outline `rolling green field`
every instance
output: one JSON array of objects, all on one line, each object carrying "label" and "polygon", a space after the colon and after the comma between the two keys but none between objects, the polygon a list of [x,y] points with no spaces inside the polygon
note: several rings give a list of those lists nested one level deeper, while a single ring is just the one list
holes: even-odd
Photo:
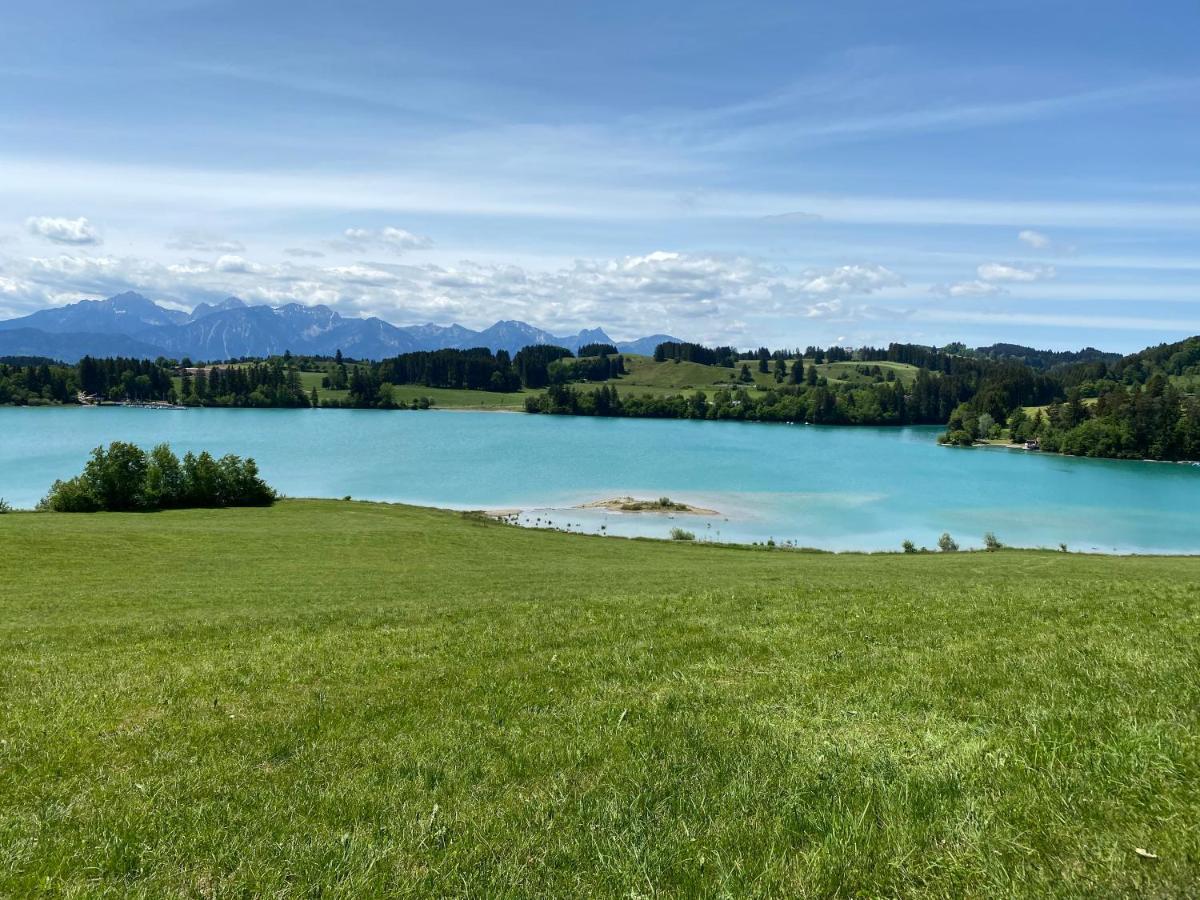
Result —
[{"label": "rolling green field", "polygon": [[884,373],[890,370],[895,373],[897,379],[909,386],[916,378],[919,368],[908,364],[883,361],[872,361],[868,362],[836,362],[817,365],[817,372],[832,382],[840,382],[858,384],[868,384],[872,382],[872,378],[859,372],[859,366],[877,367]]},{"label": "rolling green field", "polygon": [[[396,401],[410,403],[423,397],[430,399],[435,407],[462,409],[516,410],[523,410],[527,391],[507,392],[498,392],[430,387],[419,385],[393,385],[393,396]],[[333,390],[320,386],[325,372],[300,372],[300,378],[306,394],[316,387],[319,400],[330,399],[344,400],[349,397],[349,390]]]},{"label": "rolling green field", "polygon": [[332,399],[345,400],[349,395],[349,390],[333,390],[322,387],[321,382],[327,373],[321,372],[309,372],[301,371],[299,375],[304,391],[308,394],[313,388],[317,389],[319,399]]},{"label": "rolling green field", "polygon": [[[778,386],[773,373],[760,373],[756,359],[747,363],[754,381],[752,386],[739,382],[740,365],[735,368],[704,365],[692,362],[657,362],[649,356],[625,355],[626,374],[620,378],[602,382],[590,382],[591,386],[606,383],[633,394],[674,394],[699,390],[711,395],[716,389],[748,387],[751,391],[764,391]],[[816,365],[818,374],[834,383],[870,384],[872,379],[858,372],[857,367],[861,365],[879,366],[883,371],[892,370],[906,384],[915,379],[917,368],[906,364],[885,362],[857,363],[836,362]],[[812,360],[805,360],[806,367],[812,365]],[[789,359],[789,367],[795,362]]]},{"label": "rolling green field", "polygon": [[393,389],[393,396],[398,401],[410,402],[422,397],[428,397],[436,408],[486,409],[491,410],[524,410],[524,402],[529,393],[525,391],[509,392],[499,392],[446,388],[434,388],[417,385],[395,385]]},{"label": "rolling green field", "polygon": [[364,503],[288,500],[268,509],[82,515],[0,514],[0,895],[241,897],[246,896],[1195,896],[1200,865],[1200,558],[1113,558],[1021,551],[932,555],[831,555],[593,537],[524,530],[465,514]]},{"label": "rolling green field", "polygon": [[[497,392],[431,387],[420,385],[394,385],[393,396],[396,401],[410,403],[423,397],[430,399],[435,407],[443,408],[523,410],[527,391]],[[334,399],[343,400],[349,397],[349,390],[332,390],[321,387],[322,372],[301,372],[300,377],[306,393],[316,386],[319,399]]]},{"label": "rolling green field", "polygon": [[[1032,417],[1036,416],[1040,412],[1044,415],[1049,408],[1049,405],[1042,405],[1038,406],[1025,406],[1021,408],[1027,416]],[[1087,397],[1083,397],[1082,402],[1085,406],[1094,407],[1097,402],[1097,398]]]}]

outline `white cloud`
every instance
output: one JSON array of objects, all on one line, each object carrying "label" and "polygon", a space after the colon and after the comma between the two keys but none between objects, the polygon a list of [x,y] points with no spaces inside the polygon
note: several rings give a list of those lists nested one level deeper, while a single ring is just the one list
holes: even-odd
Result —
[{"label": "white cloud", "polygon": [[938,284],[931,287],[931,292],[952,297],[980,297],[993,296],[1008,293],[1001,285],[979,280],[971,280],[945,284]]},{"label": "white cloud", "polygon": [[810,318],[836,318],[842,316],[844,304],[842,300],[836,300],[822,302],[814,304],[806,308],[805,313],[805,317]]},{"label": "white cloud", "polygon": [[285,248],[283,252],[287,255],[296,258],[321,258],[325,256],[323,252],[311,249],[298,247],[293,247],[289,248]]},{"label": "white cloud", "polygon": [[904,282],[896,273],[880,265],[866,264],[842,266],[826,270],[812,270],[805,272],[797,288],[804,293],[819,296],[870,293],[887,287],[902,286]]},{"label": "white cloud", "polygon": [[43,216],[29,218],[26,222],[26,228],[32,234],[55,243],[75,245],[95,245],[101,243],[100,236],[92,224],[84,217],[73,219]]},{"label": "white cloud", "polygon": [[1053,239],[1043,232],[1025,228],[1018,233],[1017,239],[1032,249],[1058,256],[1067,256],[1074,255],[1076,251],[1075,245],[1066,243]]},{"label": "white cloud", "polygon": [[1025,264],[989,262],[980,265],[977,269],[978,278],[986,282],[1028,283],[1055,278],[1057,273],[1053,266],[1036,264]]},{"label": "white cloud", "polygon": [[214,266],[215,270],[219,272],[233,274],[258,274],[263,271],[263,267],[253,263],[238,255],[228,254],[219,257]]},{"label": "white cloud", "polygon": [[187,262],[178,264],[171,264],[166,267],[166,270],[173,275],[182,276],[190,276],[206,274],[212,271],[213,267],[209,264],[200,260],[189,259]]},{"label": "white cloud", "polygon": [[392,284],[399,280],[397,276],[389,272],[367,265],[356,265],[326,268],[322,271],[342,283],[361,285],[383,285]]},{"label": "white cloud", "polygon": [[46,279],[59,279],[63,280],[97,278],[101,278],[118,272],[121,267],[120,261],[113,257],[104,256],[98,257],[61,255],[56,257],[34,258],[28,260],[29,269],[36,276]]},{"label": "white cloud", "polygon": [[1044,249],[1049,248],[1052,244],[1051,239],[1046,235],[1040,232],[1026,228],[1018,233],[1018,239],[1029,246],[1034,249]]},{"label": "white cloud", "polygon": [[343,250],[370,247],[381,247],[398,254],[411,250],[427,249],[434,244],[430,238],[393,226],[387,226],[381,229],[347,228],[343,233],[344,241],[329,242],[336,249]]}]

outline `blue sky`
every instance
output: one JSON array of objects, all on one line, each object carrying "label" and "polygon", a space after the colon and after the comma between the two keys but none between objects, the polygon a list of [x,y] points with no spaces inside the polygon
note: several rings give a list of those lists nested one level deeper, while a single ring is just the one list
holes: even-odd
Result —
[{"label": "blue sky", "polygon": [[399,324],[457,321],[474,327],[516,317],[561,333],[599,324],[621,339],[660,330],[695,339],[753,345],[1007,340],[1061,349],[1089,344],[1124,351],[1200,332],[1200,12],[1192,2],[658,3],[235,3],[194,0],[110,0],[104,3],[8,4],[0,43],[0,317],[130,288],[184,307],[232,293],[251,301],[323,303],[349,315],[377,315]]}]

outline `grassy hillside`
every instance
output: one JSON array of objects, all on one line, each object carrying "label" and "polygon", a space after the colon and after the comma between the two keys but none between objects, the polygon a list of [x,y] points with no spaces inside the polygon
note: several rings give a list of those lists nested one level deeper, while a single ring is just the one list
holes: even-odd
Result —
[{"label": "grassy hillside", "polygon": [[[392,387],[395,401],[409,403],[423,397],[429,398],[438,408],[484,409],[502,409],[515,410],[522,409],[527,392],[498,392],[429,387],[422,385],[396,385]],[[349,395],[349,390],[333,390],[321,387],[321,381],[325,374],[318,372],[301,372],[300,377],[305,390],[309,392],[316,386],[319,400],[332,399],[345,400]]]},{"label": "grassy hillside", "polygon": [[704,390],[709,391],[736,383],[739,369],[704,365],[692,362],[656,362],[652,357],[628,355],[625,359],[627,374],[613,382],[622,387],[662,391],[676,393],[682,390]]},{"label": "grassy hillside", "polygon": [[1031,552],[929,556],[831,556],[530,532],[455,513],[356,503],[289,501],[270,509],[123,515],[0,514],[0,895],[168,896],[496,896],[661,895],[1188,896],[1200,879],[1200,559],[1107,558]]},{"label": "grassy hillside", "polygon": [[875,379],[859,370],[865,367],[873,369],[878,368],[885,374],[889,371],[895,373],[897,379],[906,385],[911,384],[916,378],[919,368],[908,364],[882,361],[861,362],[836,362],[817,365],[817,372],[832,382],[843,382],[857,384],[871,384]]},{"label": "grassy hillside", "polygon": [[[734,368],[673,361],[657,362],[650,356],[625,356],[627,374],[608,383],[635,393],[676,393],[700,390],[710,393],[721,388],[746,386],[739,382],[740,365]],[[866,363],[825,363],[817,366],[818,374],[835,383],[869,384],[874,379],[859,372],[859,366],[879,366],[883,371],[892,370],[907,384],[916,378],[916,367],[900,363],[885,362]],[[774,373],[760,373],[758,363],[754,360],[747,363],[754,379],[754,387],[763,390],[776,387]],[[805,360],[805,366],[812,366],[812,360]]]}]

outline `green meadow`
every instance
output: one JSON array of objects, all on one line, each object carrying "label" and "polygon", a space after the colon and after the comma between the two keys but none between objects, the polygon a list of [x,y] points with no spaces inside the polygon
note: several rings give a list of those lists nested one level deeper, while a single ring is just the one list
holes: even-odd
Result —
[{"label": "green meadow", "polygon": [[[773,372],[760,373],[757,360],[746,361],[754,382],[746,385],[739,380],[741,367],[712,366],[688,361],[672,361],[656,362],[651,356],[625,355],[626,373],[619,378],[601,382],[587,382],[588,386],[607,384],[617,387],[622,393],[639,394],[673,394],[703,391],[710,395],[716,390],[745,388],[756,394],[775,388],[777,383]],[[859,372],[859,366],[877,366],[883,371],[894,371],[898,379],[907,384],[916,379],[917,367],[901,363],[881,362],[862,363],[844,362],[814,364],[810,358],[803,362],[806,368],[816,366],[817,373],[831,383],[870,384],[874,379]],[[796,361],[788,359],[789,369]]]},{"label": "green meadow", "polygon": [[367,503],[288,500],[272,508],[85,515],[26,513],[0,516],[0,896],[149,897],[661,896],[1194,897],[1200,877],[1200,559],[1087,556],[1046,552],[838,555],[607,538],[525,530],[467,514]]}]

